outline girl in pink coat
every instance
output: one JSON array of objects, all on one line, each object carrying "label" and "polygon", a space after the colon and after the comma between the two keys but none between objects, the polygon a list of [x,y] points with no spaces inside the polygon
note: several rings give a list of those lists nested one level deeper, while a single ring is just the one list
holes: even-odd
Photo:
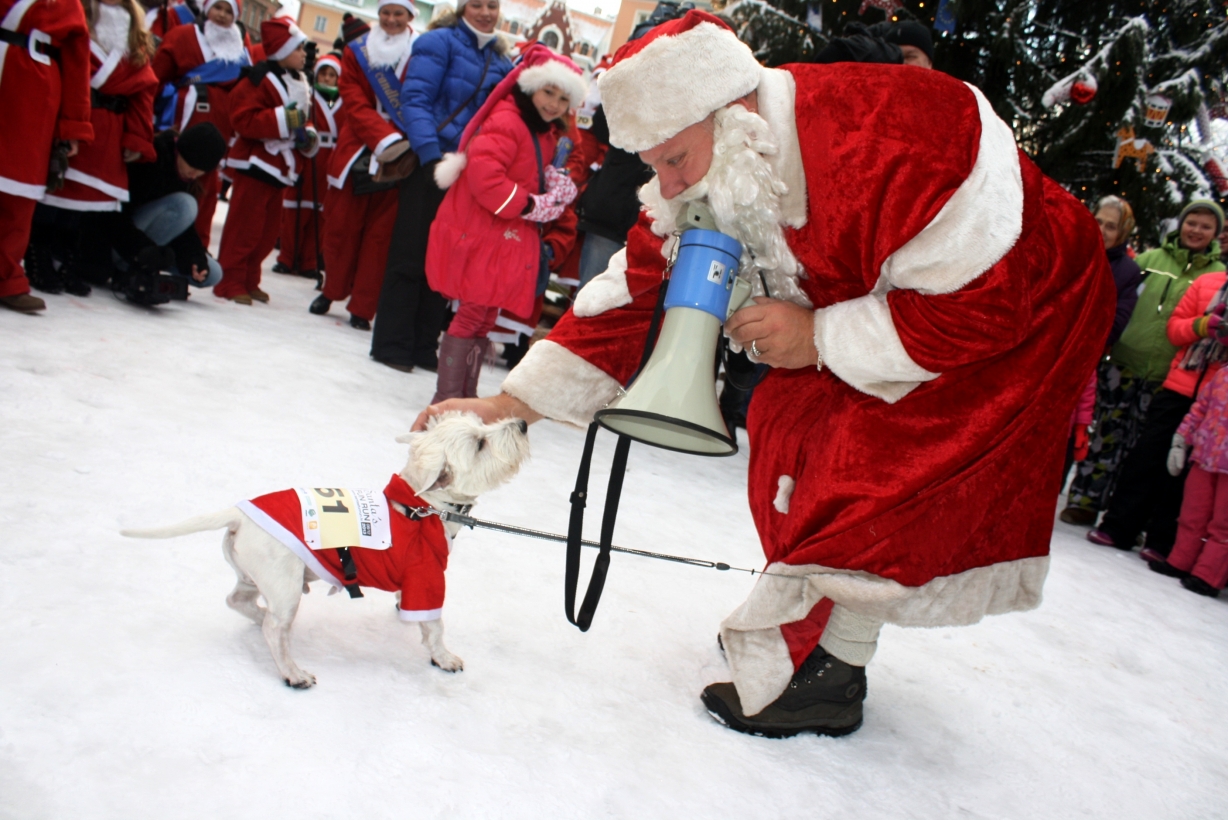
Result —
[{"label": "girl in pink coat", "polygon": [[449,398],[474,397],[488,339],[502,307],[522,316],[532,313],[542,267],[541,226],[558,218],[577,193],[574,183],[552,164],[559,136],[566,128],[565,116],[588,92],[579,69],[573,62],[536,43],[526,50],[519,64],[499,83],[463,132],[458,153],[445,155],[434,172],[438,185],[449,190],[431,227],[426,264],[429,287],[460,304],[440,346],[435,403]]},{"label": "girl in pink coat", "polygon": [[[1186,481],[1176,540],[1167,560],[1149,560],[1149,567],[1157,572],[1179,578],[1184,587],[1196,593],[1216,597],[1228,581],[1228,368],[1221,368],[1205,381],[1194,404],[1174,435],[1168,459],[1168,471],[1176,477],[1184,469],[1187,450],[1191,445],[1190,460],[1192,464]],[[1220,315],[1212,313],[1206,321],[1228,327]]]}]

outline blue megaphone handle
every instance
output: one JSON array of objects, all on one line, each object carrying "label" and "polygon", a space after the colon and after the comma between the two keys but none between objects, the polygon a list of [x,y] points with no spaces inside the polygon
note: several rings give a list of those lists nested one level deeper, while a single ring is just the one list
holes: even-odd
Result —
[{"label": "blue megaphone handle", "polygon": [[716,231],[694,228],[682,233],[679,242],[679,251],[672,270],[664,307],[667,311],[674,307],[688,307],[704,311],[725,322],[737,275],[742,248],[741,243],[729,236]]}]

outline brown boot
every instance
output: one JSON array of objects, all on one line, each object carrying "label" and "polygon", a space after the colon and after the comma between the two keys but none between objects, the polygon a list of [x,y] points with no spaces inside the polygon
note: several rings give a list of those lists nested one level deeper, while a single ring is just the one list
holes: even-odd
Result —
[{"label": "brown boot", "polygon": [[250,299],[264,303],[267,303],[271,300],[268,294],[257,287],[249,288]]},{"label": "brown boot", "polygon": [[445,333],[441,342],[438,355],[437,390],[430,404],[437,403],[446,399],[463,397],[466,386],[469,366],[468,361],[478,340],[470,338],[458,338]]},{"label": "brown boot", "polygon": [[252,296],[246,293],[240,293],[228,297],[230,301],[240,304],[249,306],[253,304]]},{"label": "brown boot", "polygon": [[489,338],[473,339],[474,346],[467,356],[465,379],[462,395],[465,398],[477,398],[477,388],[485,358],[486,352],[490,345]]},{"label": "brown boot", "polygon": [[45,301],[28,293],[4,297],[0,297],[0,304],[11,310],[24,313],[34,313],[45,309],[46,305]]}]

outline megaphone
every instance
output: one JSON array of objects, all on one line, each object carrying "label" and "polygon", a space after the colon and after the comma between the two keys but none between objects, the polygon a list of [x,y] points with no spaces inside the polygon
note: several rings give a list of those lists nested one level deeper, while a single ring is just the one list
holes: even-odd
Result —
[{"label": "megaphone", "polygon": [[720,413],[715,386],[715,357],[721,326],[749,297],[752,285],[737,274],[743,246],[736,240],[716,230],[693,228],[682,232],[664,303],[665,314],[660,335],[647,364],[627,389],[606,408],[595,413],[596,422],[614,433],[660,448],[706,456],[730,456],[739,450]]}]

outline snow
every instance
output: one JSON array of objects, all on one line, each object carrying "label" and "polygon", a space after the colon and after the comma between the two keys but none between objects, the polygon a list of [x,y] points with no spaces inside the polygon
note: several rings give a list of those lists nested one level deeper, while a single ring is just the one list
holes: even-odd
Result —
[{"label": "snow", "polygon": [[[0,314],[0,434],[4,585],[0,605],[0,818],[558,817],[1173,818],[1224,816],[1227,796],[1228,601],[1204,599],[1153,573],[1134,555],[1090,546],[1077,530],[1058,524],[1043,607],[957,629],[885,629],[869,677],[866,725],[849,738],[772,741],[735,734],[711,721],[696,698],[705,684],[728,678],[715,638],[719,622],[749,592],[751,577],[616,555],[592,631],[582,635],[562,617],[563,550],[557,545],[485,531],[461,533],[450,563],[445,618],[448,645],[467,665],[455,676],[431,668],[414,626],[396,621],[391,594],[305,596],[295,627],[294,655],[320,682],[307,692],[283,686],[259,630],[223,604],[234,580],[213,532],[167,541],[124,540],[120,527],[166,524],[269,491],[303,485],[381,487],[406,457],[395,441],[433,393],[433,375],[385,369],[367,358],[369,335],[349,328],[340,304],[328,318],[308,315],[311,282],[266,273],[271,305],[238,306],[196,291],[188,302],[141,310],[97,291],[90,298],[50,297],[45,315]],[[622,545],[756,566],[761,560],[745,500],[746,458],[700,459],[635,446],[615,540]],[[480,500],[476,516],[562,532],[583,433],[544,422],[531,429],[533,457],[516,481]],[[496,391],[502,372],[487,368],[482,389]],[[608,466],[612,441],[604,435],[596,464]],[[590,503],[590,535],[603,506]]]}]

